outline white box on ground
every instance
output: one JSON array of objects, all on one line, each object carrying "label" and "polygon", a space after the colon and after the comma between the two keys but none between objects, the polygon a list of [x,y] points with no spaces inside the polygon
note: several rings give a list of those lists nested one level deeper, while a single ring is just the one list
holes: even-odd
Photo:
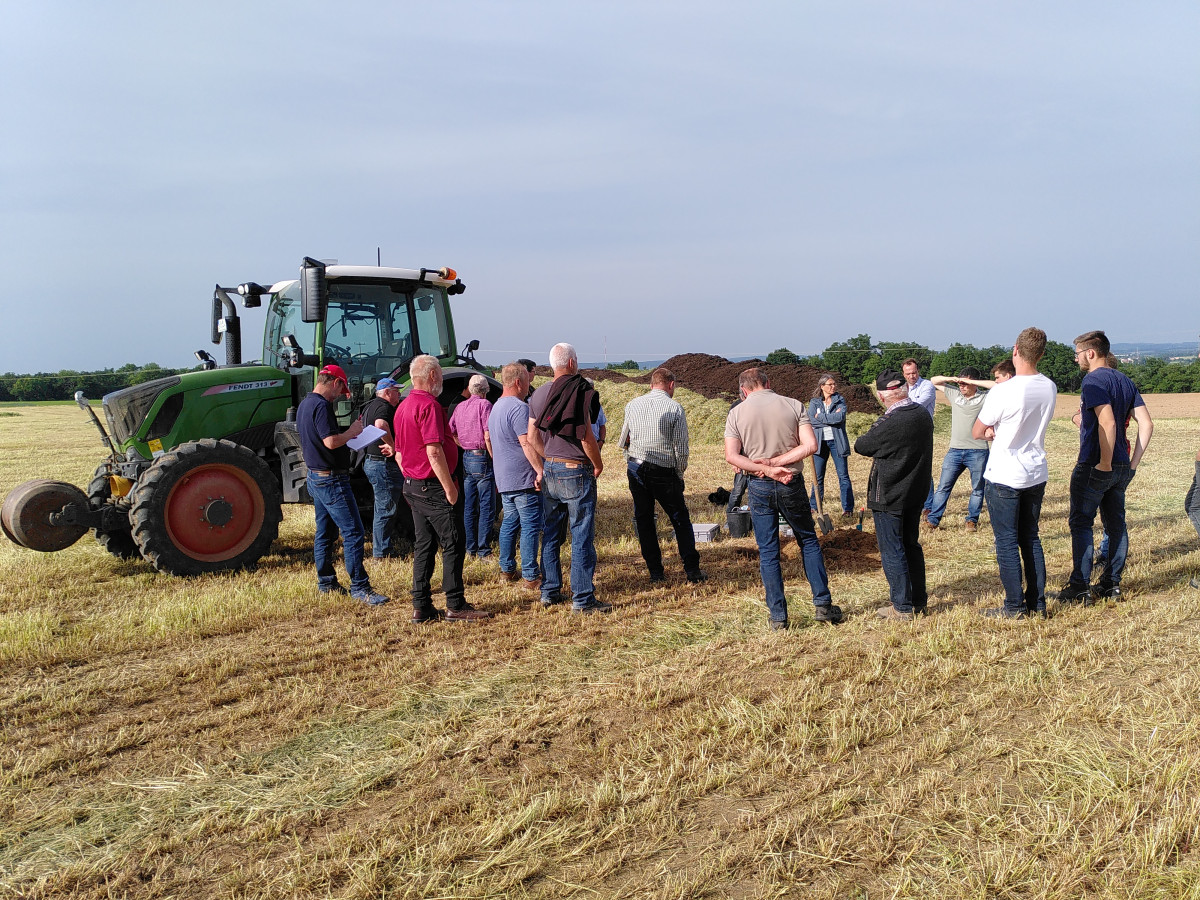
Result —
[{"label": "white box on ground", "polygon": [[693,531],[696,542],[712,542],[716,540],[719,530],[719,525],[714,523],[712,524],[705,523],[699,524],[693,523]]}]

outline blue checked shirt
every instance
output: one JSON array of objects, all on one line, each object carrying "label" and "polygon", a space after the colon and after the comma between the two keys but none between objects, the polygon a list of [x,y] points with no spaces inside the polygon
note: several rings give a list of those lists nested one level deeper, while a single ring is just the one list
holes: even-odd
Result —
[{"label": "blue checked shirt", "polygon": [[689,452],[687,421],[683,408],[663,390],[656,388],[628,403],[618,444],[628,457],[675,470],[681,477],[687,468]]}]

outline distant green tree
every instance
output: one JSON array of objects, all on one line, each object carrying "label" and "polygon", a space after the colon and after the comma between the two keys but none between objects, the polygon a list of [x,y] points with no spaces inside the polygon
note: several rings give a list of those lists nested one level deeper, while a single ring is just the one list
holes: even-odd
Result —
[{"label": "distant green tree", "polygon": [[928,375],[932,358],[932,352],[926,347],[918,344],[880,341],[877,346],[881,359],[881,365],[880,372],[887,370],[900,371],[905,360],[911,358],[915,359],[922,374]]},{"label": "distant green tree", "polygon": [[866,334],[860,334],[849,340],[832,344],[818,357],[813,358],[819,360],[818,366],[840,374],[853,383],[862,383],[874,375],[868,375],[867,368],[871,360],[876,357],[870,336]]},{"label": "distant green tree", "polygon": [[622,370],[640,370],[640,365],[636,360],[628,359],[620,363],[608,363],[604,369],[613,371]]},{"label": "distant green tree", "polygon": [[1038,366],[1040,372],[1052,380],[1061,392],[1072,393],[1079,391],[1083,374],[1076,361],[1073,346],[1054,341],[1048,341],[1044,355]]},{"label": "distant green tree", "polygon": [[801,363],[798,355],[786,348],[780,348],[769,353],[766,358],[765,362],[770,365],[793,365]]},{"label": "distant green tree", "polygon": [[21,376],[13,382],[10,389],[14,399],[22,402],[52,400],[57,398],[54,393],[53,382],[45,376],[45,372],[34,375]]}]

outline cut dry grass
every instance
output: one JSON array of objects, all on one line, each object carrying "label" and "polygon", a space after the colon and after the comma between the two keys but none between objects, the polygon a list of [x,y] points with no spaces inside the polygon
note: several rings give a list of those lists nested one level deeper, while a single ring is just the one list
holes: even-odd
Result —
[{"label": "cut dry grass", "polygon": [[[252,574],[179,580],[108,556],[88,537],[62,554],[39,555],[0,543],[0,894],[37,897],[877,897],[1200,897],[1200,593],[1185,586],[1200,564],[1195,533],[1179,508],[1194,467],[1195,420],[1164,420],[1130,493],[1130,601],[1018,624],[982,621],[975,608],[1000,600],[989,529],[971,535],[959,525],[967,497],[961,481],[941,530],[925,537],[934,615],[913,625],[886,626],[871,615],[887,593],[879,570],[830,566],[832,593],[851,616],[839,629],[816,626],[796,555],[784,562],[795,627],[785,635],[769,632],[751,540],[700,545],[708,583],[688,586],[664,525],[669,584],[649,586],[631,529],[631,507],[619,455],[610,448],[600,490],[598,592],[617,606],[611,617],[580,619],[559,608],[545,612],[481,561],[467,563],[468,598],[497,616],[481,627],[407,625],[408,562],[373,565],[373,582],[399,601],[376,610],[316,594],[311,566],[311,509],[288,508],[277,548]],[[85,483],[103,451],[78,409],[30,408],[0,430],[0,492],[34,476]],[[723,521],[704,496],[731,481],[719,447],[725,406],[679,393],[692,419],[695,444],[687,491],[694,521]],[[1052,587],[1070,569],[1065,497],[1076,432],[1057,420],[1050,428],[1052,478],[1042,519]],[[610,428],[619,429],[624,403],[645,388],[601,383]],[[865,490],[867,460],[851,463],[854,485]]]}]

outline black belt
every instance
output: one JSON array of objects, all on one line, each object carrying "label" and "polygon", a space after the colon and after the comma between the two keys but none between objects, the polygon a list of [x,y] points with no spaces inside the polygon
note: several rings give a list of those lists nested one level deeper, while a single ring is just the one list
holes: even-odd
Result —
[{"label": "black belt", "polygon": [[413,478],[405,476],[405,483],[426,484],[441,484],[440,480],[435,476],[426,478]]},{"label": "black belt", "polygon": [[480,455],[484,455],[487,451],[483,448],[473,449],[463,449],[464,454]]},{"label": "black belt", "polygon": [[310,473],[324,477],[339,476],[347,476],[351,473],[349,469],[335,469],[329,470],[309,469]]}]

